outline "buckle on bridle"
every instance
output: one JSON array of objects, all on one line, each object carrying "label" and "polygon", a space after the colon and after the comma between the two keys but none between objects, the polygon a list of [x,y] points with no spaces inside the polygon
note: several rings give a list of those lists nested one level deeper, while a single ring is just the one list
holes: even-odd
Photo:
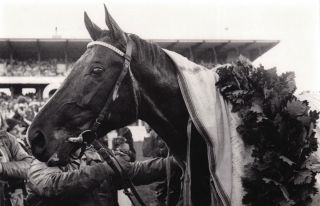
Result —
[{"label": "buckle on bridle", "polygon": [[125,60],[124,59],[124,64],[125,68],[127,68],[131,65],[130,64],[132,57],[126,54],[123,56]]},{"label": "buckle on bridle", "polygon": [[84,145],[88,145],[89,144],[96,139],[96,133],[94,131],[90,130],[86,130],[82,132],[76,137],[72,137],[68,138],[68,141],[72,143],[76,143]]},{"label": "buckle on bridle", "polygon": [[96,119],[95,121],[95,125],[96,123],[98,127],[99,126],[102,124],[100,120],[98,119]]},{"label": "buckle on bridle", "polygon": [[132,57],[130,55],[126,54],[125,53],[123,57],[126,59],[124,60],[127,60],[130,64]]},{"label": "buckle on bridle", "polygon": [[69,138],[69,142],[82,145],[80,146],[81,149],[80,154],[74,159],[80,159],[83,155],[85,153],[86,149],[90,143],[91,144],[96,138],[96,133],[91,130],[86,130],[82,132],[81,132],[79,136],[77,137],[75,137]]}]

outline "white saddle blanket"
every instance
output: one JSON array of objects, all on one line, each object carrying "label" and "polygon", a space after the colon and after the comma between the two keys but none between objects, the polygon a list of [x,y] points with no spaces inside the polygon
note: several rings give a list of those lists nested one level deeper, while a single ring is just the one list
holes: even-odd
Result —
[{"label": "white saddle blanket", "polygon": [[198,131],[205,140],[208,148],[209,166],[212,178],[214,179],[215,187],[223,198],[224,205],[239,205],[242,201],[242,191],[241,180],[243,160],[240,154],[244,150],[243,143],[236,130],[239,120],[236,114],[231,113],[231,109],[215,86],[218,76],[215,69],[210,70],[189,60],[181,55],[171,51],[165,50],[165,51],[175,63],[178,69],[178,79],[180,88],[189,113],[194,124]]}]

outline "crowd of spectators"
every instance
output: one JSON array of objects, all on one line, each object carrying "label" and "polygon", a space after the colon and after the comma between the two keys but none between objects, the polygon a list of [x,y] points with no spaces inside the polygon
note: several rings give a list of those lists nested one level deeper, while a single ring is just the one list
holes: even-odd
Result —
[{"label": "crowd of spectators", "polygon": [[42,100],[38,100],[31,95],[15,97],[9,96],[4,93],[0,93],[0,114],[2,129],[4,129],[16,136],[22,139],[26,139],[25,138],[26,129],[45,102]]},{"label": "crowd of spectators", "polygon": [[67,66],[63,60],[53,59],[52,59],[45,61],[41,61],[39,62],[35,60],[31,60],[22,61],[16,60],[0,59],[0,76],[66,76],[71,68],[71,64],[69,64],[67,68]]}]

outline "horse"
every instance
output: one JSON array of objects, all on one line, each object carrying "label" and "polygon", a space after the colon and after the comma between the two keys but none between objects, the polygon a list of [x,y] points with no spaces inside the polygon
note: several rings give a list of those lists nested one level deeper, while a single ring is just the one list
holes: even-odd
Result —
[{"label": "horse", "polygon": [[[114,96],[108,108],[108,112],[103,118],[97,131],[97,135],[101,137],[110,131],[130,124],[139,119],[148,123],[163,139],[169,148],[171,153],[179,163],[181,168],[185,168],[187,152],[187,128],[189,117],[188,111],[178,84],[177,75],[177,69],[170,57],[156,44],[148,42],[133,34],[125,33],[116,22],[105,7],[105,22],[109,30],[103,30],[90,20],[86,12],[84,14],[85,25],[93,41],[97,41],[109,44],[113,49],[100,45],[89,46],[83,55],[76,61],[71,72],[56,92],[35,117],[28,131],[28,136],[34,156],[41,161],[45,162],[54,159],[58,162],[63,163],[67,162],[68,157],[71,152],[79,147],[65,142],[69,136],[77,136],[94,125],[97,117],[103,109],[109,96]],[[213,205],[215,200],[216,205],[223,205],[218,194],[212,195],[212,183],[210,177],[206,144],[196,129],[192,129],[191,152],[191,200],[193,205]],[[120,85],[116,85],[117,79],[121,74],[125,59],[114,50],[125,53],[129,41],[132,45],[132,52],[129,72],[124,75]],[[115,96],[112,89],[118,86],[118,90]]]}]

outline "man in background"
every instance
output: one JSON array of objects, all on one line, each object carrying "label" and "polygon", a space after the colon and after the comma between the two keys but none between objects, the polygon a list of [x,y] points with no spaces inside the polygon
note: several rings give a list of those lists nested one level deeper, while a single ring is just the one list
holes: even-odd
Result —
[{"label": "man in background", "polygon": [[[118,129],[117,134],[118,132],[118,137],[123,137],[125,140],[125,144],[126,142],[129,147],[128,150],[127,148],[128,154],[127,154],[130,158],[129,162],[134,162],[136,159],[136,152],[134,147],[134,143],[132,133],[128,127],[125,127]],[[115,148],[115,145],[113,145],[113,148]]]},{"label": "man in background", "polygon": [[27,113],[26,114],[28,106],[28,101],[25,97],[21,96],[17,98],[17,103],[14,107],[14,114],[12,118],[13,119],[19,122],[19,125],[24,128],[22,134],[25,135],[28,128],[31,123],[30,121],[26,119]]},{"label": "man in background", "polygon": [[0,206],[23,206],[24,204],[23,192],[24,188],[24,182],[27,178],[27,172],[29,167],[32,160],[31,156],[27,154],[17,141],[16,137],[3,130],[0,130]]},{"label": "man in background", "polygon": [[24,134],[25,128],[23,124],[19,121],[14,119],[8,119],[6,120],[7,128],[7,132],[8,132],[14,136],[22,148],[29,154],[32,154],[31,149],[27,142],[26,135]]}]

